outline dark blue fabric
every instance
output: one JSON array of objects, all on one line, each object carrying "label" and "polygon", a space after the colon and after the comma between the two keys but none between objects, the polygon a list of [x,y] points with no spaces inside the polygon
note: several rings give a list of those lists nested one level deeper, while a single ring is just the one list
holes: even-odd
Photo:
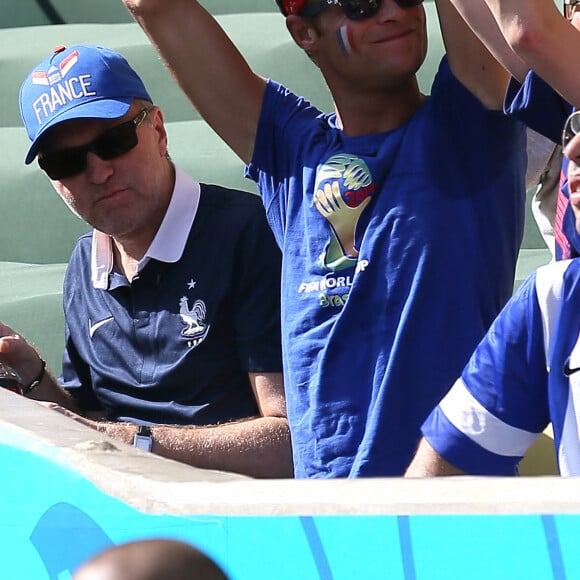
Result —
[{"label": "dark blue fabric", "polygon": [[[151,261],[130,285],[122,275],[112,273],[108,291],[93,288],[90,279],[91,235],[81,238],[72,255],[65,281],[66,346],[61,381],[80,401],[85,410],[101,406],[111,420],[191,425],[213,424],[259,414],[247,372],[281,372],[279,309],[280,254],[266,220],[258,196],[215,186],[202,185],[198,210],[181,260],[174,264]],[[206,310],[204,322],[210,326],[207,335],[197,346],[183,332],[186,326],[180,314],[190,310],[198,299],[203,300]],[[89,321],[101,321],[110,317],[114,318],[89,336]]]}]

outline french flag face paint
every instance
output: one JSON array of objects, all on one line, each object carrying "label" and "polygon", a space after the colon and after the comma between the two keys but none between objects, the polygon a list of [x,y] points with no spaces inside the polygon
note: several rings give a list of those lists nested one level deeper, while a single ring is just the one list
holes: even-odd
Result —
[{"label": "french flag face paint", "polygon": [[348,57],[352,52],[352,47],[349,36],[349,29],[347,24],[343,24],[336,32],[337,39],[342,52],[345,57]]}]

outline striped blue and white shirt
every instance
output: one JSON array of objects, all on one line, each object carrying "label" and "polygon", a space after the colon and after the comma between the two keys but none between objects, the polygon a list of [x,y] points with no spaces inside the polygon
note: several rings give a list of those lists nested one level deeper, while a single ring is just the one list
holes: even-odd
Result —
[{"label": "striped blue and white shirt", "polygon": [[579,438],[580,414],[580,258],[552,263],[539,269],[525,281],[499,315],[465,367],[461,376],[423,424],[423,434],[433,448],[449,462],[468,473],[486,475],[513,475],[518,463],[539,434],[552,422],[560,474],[566,476],[580,474],[580,443]]}]

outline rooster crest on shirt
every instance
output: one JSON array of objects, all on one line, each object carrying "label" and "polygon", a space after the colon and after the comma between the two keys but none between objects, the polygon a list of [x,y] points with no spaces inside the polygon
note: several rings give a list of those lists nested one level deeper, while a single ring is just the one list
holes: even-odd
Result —
[{"label": "rooster crest on shirt", "polygon": [[203,300],[197,298],[190,309],[188,297],[184,296],[180,299],[180,308],[179,313],[181,320],[185,326],[180,333],[188,340],[188,346],[195,348],[205,339],[209,330],[210,326],[205,323],[206,313],[206,306]]}]

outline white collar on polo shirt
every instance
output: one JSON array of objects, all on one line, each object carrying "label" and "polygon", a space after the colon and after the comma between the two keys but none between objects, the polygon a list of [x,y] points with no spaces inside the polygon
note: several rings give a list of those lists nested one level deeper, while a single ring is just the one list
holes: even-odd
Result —
[{"label": "white collar on polo shirt", "polygon": [[[151,258],[170,263],[176,262],[181,258],[198,208],[200,195],[200,184],[179,168],[175,166],[175,184],[169,206],[159,229],[147,251],[139,263],[138,271],[142,270]],[[93,230],[91,257],[91,278],[94,287],[100,289],[108,289],[108,278],[113,268],[113,251],[111,237],[97,230]]]}]

